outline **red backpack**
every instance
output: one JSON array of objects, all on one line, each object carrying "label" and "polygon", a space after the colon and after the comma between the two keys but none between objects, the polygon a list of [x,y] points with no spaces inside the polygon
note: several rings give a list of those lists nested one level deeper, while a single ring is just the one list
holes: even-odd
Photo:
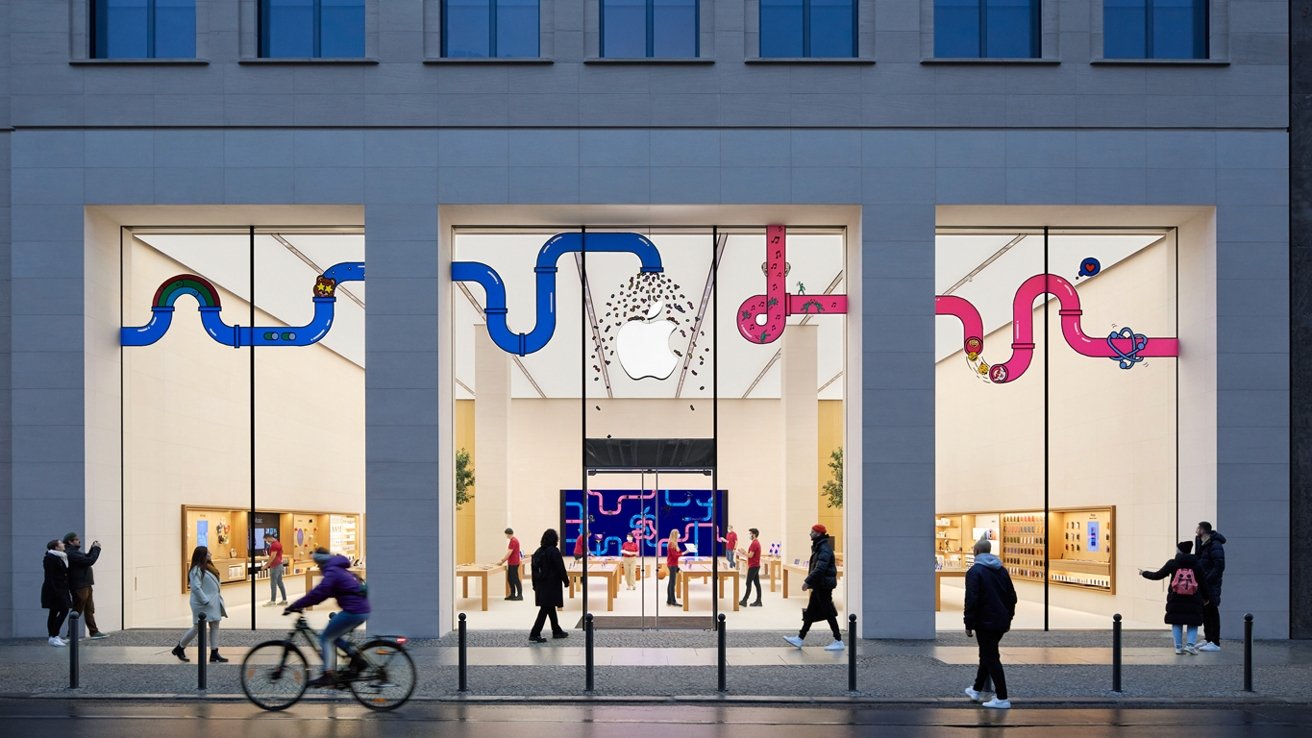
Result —
[{"label": "red backpack", "polygon": [[1173,575],[1169,587],[1171,593],[1183,596],[1191,596],[1197,593],[1198,589],[1198,583],[1192,568],[1179,568]]}]

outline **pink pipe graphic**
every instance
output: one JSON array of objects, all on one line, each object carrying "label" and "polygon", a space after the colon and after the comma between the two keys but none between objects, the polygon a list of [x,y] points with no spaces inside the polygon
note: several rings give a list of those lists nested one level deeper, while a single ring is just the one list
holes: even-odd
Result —
[{"label": "pink pipe graphic", "polygon": [[786,227],[782,225],[767,226],[766,294],[748,297],[739,307],[737,323],[741,336],[752,343],[767,344],[778,339],[785,329],[787,316],[797,314],[845,314],[847,310],[847,295],[795,295],[786,292]]},{"label": "pink pipe graphic", "polygon": [[[1081,310],[1078,294],[1070,282],[1054,274],[1038,274],[1027,279],[1018,289],[1013,301],[1013,354],[1007,361],[995,364],[988,368],[989,380],[1000,385],[1018,379],[1028,368],[1032,359],[1034,347],[1033,305],[1036,298],[1045,293],[1056,297],[1060,305],[1059,312],[1063,336],[1072,349],[1084,356],[1117,360],[1126,370],[1145,357],[1177,357],[1179,353],[1179,340],[1173,337],[1146,337],[1127,328],[1112,332],[1106,339],[1091,338],[1082,331],[1080,323]],[[964,331],[963,350],[970,361],[975,361],[983,352],[983,327],[979,313],[969,301],[955,296],[936,296],[936,314],[954,316],[962,322]]]}]

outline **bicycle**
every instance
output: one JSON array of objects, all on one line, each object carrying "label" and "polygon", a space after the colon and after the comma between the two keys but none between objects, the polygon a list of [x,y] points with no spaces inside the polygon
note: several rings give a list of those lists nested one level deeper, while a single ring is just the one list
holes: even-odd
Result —
[{"label": "bicycle", "polygon": [[[337,639],[336,645],[347,666],[337,672],[333,689],[349,690],[358,702],[371,710],[382,711],[393,710],[408,701],[417,683],[417,673],[412,659],[404,647],[405,637],[382,636],[371,639],[358,649],[348,638]],[[300,700],[309,686],[309,663],[297,644],[298,637],[315,653],[319,652],[319,635],[302,615],[298,615],[293,629],[285,639],[267,641],[254,647],[242,662],[240,679],[243,692],[257,706],[270,711],[284,710]]]}]

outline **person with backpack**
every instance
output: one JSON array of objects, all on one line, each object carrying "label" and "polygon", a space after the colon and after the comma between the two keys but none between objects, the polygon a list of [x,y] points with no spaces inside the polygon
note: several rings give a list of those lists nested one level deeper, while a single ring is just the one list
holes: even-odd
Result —
[{"label": "person with backpack", "polygon": [[323,670],[320,676],[309,682],[308,687],[333,687],[336,683],[336,652],[339,639],[366,622],[371,611],[367,595],[367,585],[355,574],[349,571],[350,562],[345,556],[333,554],[323,547],[315,548],[312,558],[319,566],[323,574],[323,580],[303,597],[295,601],[284,610],[284,614],[298,613],[331,597],[336,599],[341,611],[334,616],[320,634],[320,640]]},{"label": "person with backpack", "polygon": [[1198,628],[1203,622],[1205,606],[1210,597],[1205,576],[1197,557],[1192,554],[1193,544],[1190,540],[1177,543],[1177,552],[1174,558],[1157,571],[1140,570],[1141,576],[1152,581],[1170,578],[1166,602],[1164,621],[1172,626],[1175,654],[1197,655],[1196,640]]}]

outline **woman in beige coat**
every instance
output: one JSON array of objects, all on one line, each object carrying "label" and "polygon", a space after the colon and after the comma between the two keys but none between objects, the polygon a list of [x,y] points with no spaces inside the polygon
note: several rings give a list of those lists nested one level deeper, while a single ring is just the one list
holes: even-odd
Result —
[{"label": "woman in beige coat", "polygon": [[225,663],[229,660],[221,656],[218,649],[218,637],[221,618],[227,617],[221,594],[219,572],[212,562],[209,550],[204,546],[197,546],[193,552],[188,575],[190,587],[190,605],[193,617],[193,625],[184,635],[173,649],[172,654],[182,661],[189,661],[186,655],[185,649],[197,634],[200,614],[204,614],[209,627],[210,663]]}]

